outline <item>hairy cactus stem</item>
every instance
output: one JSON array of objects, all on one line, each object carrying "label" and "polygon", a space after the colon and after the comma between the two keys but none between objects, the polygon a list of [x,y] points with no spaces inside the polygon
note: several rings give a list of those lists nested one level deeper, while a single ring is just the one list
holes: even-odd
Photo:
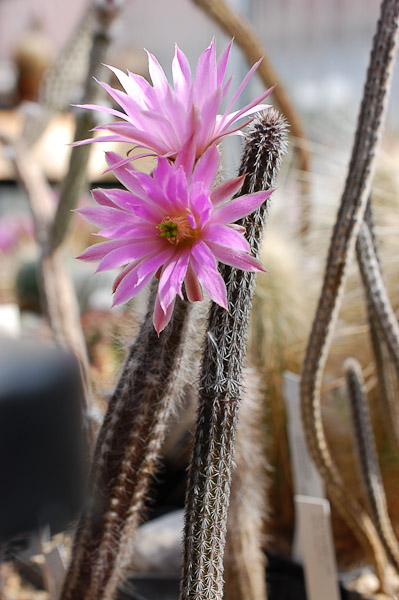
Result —
[{"label": "hairy cactus stem", "polygon": [[[91,150],[91,144],[72,147],[68,170],[61,189],[59,202],[50,233],[50,251],[59,246],[65,237],[72,217],[72,212],[80,198],[87,188],[87,168]],[[97,2],[94,12],[94,20],[89,65],[86,78],[82,104],[90,104],[94,103],[99,93],[96,81],[102,69],[106,54],[111,41],[110,29],[121,8],[121,3],[107,2]],[[77,118],[74,141],[81,140],[88,135],[92,136],[95,119],[90,111],[81,111]]]},{"label": "hairy cactus stem", "polygon": [[301,388],[302,413],[307,441],[314,460],[326,482],[329,494],[373,561],[382,585],[385,578],[385,554],[376,531],[366,512],[346,491],[340,474],[333,460],[326,441],[321,415],[320,391],[322,376],[330,345],[334,327],[341,303],[348,266],[352,260],[355,242],[362,222],[374,172],[376,151],[383,127],[385,110],[388,100],[391,77],[398,40],[399,0],[383,0],[370,60],[348,174],[330,246],[322,289],[302,369]]},{"label": "hairy cactus stem", "polygon": [[[385,419],[385,426],[394,446],[399,450],[399,409],[397,401],[399,366],[395,358],[395,341],[389,350],[386,337],[395,340],[395,316],[389,304],[388,296],[385,290],[381,265],[379,260],[377,243],[374,231],[373,217],[371,207],[371,198],[369,198],[364,219],[368,229],[367,238],[362,240],[362,228],[359,234],[356,244],[356,255],[363,282],[365,293],[370,334],[377,374],[380,398],[383,403],[389,418]],[[382,288],[383,307],[387,306],[389,310],[379,310],[379,315],[373,306],[377,303],[381,306],[381,302],[372,296],[371,284],[375,279],[372,272],[376,272],[376,283]],[[388,328],[388,337],[381,327],[381,320]]]},{"label": "hairy cactus stem", "polygon": [[360,364],[352,358],[344,362],[347,389],[349,397],[354,434],[354,440],[360,477],[368,504],[370,514],[378,532],[382,543],[393,566],[399,572],[399,545],[394,532],[388,512],[386,498],[381,474],[378,461],[377,451],[373,434],[364,386],[363,378]]},{"label": "hairy cactus stem", "polygon": [[[227,287],[228,311],[213,303],[210,311],[200,379],[200,395],[196,430],[187,491],[184,544],[184,559],[181,600],[192,600],[205,597],[210,600],[221,600],[223,596],[223,558],[226,534],[227,513],[230,491],[234,445],[241,391],[242,369],[245,356],[246,335],[251,303],[255,282],[255,273],[244,272],[224,265],[221,272]],[[247,134],[239,174],[248,173],[240,193],[244,194],[269,188],[272,184],[286,148],[286,121],[275,111],[269,111],[255,120]],[[268,207],[267,201],[255,213],[239,222],[246,228],[246,235],[255,256],[259,254]]]},{"label": "hairy cactus stem", "polygon": [[137,337],[130,351],[98,436],[93,462],[90,484],[90,501],[79,522],[75,539],[71,562],[60,600],[105,600],[113,598],[120,573],[128,537],[138,525],[151,478],[155,470],[169,417],[176,407],[170,394],[181,355],[186,329],[190,304],[178,298],[171,321],[158,338],[151,319],[157,290],[153,286],[147,312]]},{"label": "hairy cactus stem", "polygon": [[235,444],[235,468],[232,473],[231,487],[227,526],[227,533],[224,560],[224,597],[230,600],[265,600],[267,596],[266,589],[265,572],[266,558],[263,549],[263,527],[267,511],[267,468],[262,396],[259,392],[259,381],[254,370],[246,368],[243,374],[243,386],[246,392],[242,400]]},{"label": "hairy cactus stem", "polygon": [[366,292],[368,302],[370,302],[371,306],[384,340],[390,352],[391,358],[397,371],[399,372],[399,326],[393,309],[390,303],[388,295],[383,280],[382,275],[376,254],[374,248],[373,240],[367,223],[363,222],[358,235],[356,246],[359,267]]}]

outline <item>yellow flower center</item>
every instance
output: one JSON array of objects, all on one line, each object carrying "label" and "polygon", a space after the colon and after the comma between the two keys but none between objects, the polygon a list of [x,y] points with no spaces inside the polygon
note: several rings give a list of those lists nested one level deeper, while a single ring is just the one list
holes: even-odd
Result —
[{"label": "yellow flower center", "polygon": [[187,240],[197,238],[198,232],[191,227],[186,216],[169,217],[169,216],[163,219],[157,227],[160,231],[160,236],[166,238],[172,245],[178,245]]}]

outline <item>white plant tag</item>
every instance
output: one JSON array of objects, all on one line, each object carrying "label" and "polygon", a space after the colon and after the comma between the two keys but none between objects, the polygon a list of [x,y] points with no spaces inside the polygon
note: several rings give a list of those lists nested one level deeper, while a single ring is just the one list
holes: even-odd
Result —
[{"label": "white plant tag", "polygon": [[294,493],[308,496],[325,498],[325,489],[321,478],[308,451],[304,434],[300,406],[300,399],[299,390],[300,380],[299,376],[286,371],[284,374],[284,392],[288,421],[288,431],[294,482]]},{"label": "white plant tag", "polygon": [[300,409],[299,376],[289,372],[284,372],[284,393],[287,416],[291,460],[293,476],[296,523],[293,546],[293,556],[296,560],[301,561],[304,567],[307,593],[309,600],[339,600],[340,596],[338,587],[335,556],[331,525],[330,508],[329,501],[325,499],[325,490],[323,482],[308,451],[304,434]]},{"label": "white plant tag", "polygon": [[307,596],[308,600],[340,600],[335,557],[332,534],[329,501],[325,499],[296,495],[295,500],[296,513],[299,521],[299,543],[303,560]]},{"label": "white plant tag", "polygon": [[0,334],[13,337],[18,337],[20,334],[21,328],[19,307],[15,304],[9,303],[11,304],[6,304],[0,305]]},{"label": "white plant tag", "polygon": [[59,546],[55,546],[49,553],[45,554],[45,568],[47,569],[51,598],[58,598],[61,591],[66,571],[66,566]]}]

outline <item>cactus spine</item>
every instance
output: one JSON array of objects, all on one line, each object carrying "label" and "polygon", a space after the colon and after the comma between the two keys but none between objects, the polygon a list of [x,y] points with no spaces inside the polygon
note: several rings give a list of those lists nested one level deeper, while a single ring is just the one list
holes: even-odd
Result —
[{"label": "cactus spine", "polygon": [[381,12],[373,45],[348,174],[330,246],[324,280],[319,302],[308,345],[301,376],[301,390],[302,412],[307,440],[312,456],[326,482],[329,494],[373,560],[383,586],[385,577],[385,554],[374,526],[364,509],[346,493],[344,484],[327,445],[321,415],[320,389],[322,376],[336,319],[338,314],[346,278],[347,268],[352,258],[355,243],[363,218],[374,172],[376,150],[382,132],[385,111],[389,94],[391,77],[398,40],[399,0],[382,0]]},{"label": "cactus spine", "polygon": [[104,422],[98,436],[93,463],[90,486],[90,502],[78,525],[71,563],[60,600],[103,600],[113,598],[122,564],[128,536],[133,533],[138,524],[151,477],[154,472],[170,415],[176,408],[171,391],[179,364],[186,332],[189,303],[178,298],[171,321],[158,338],[152,322],[152,314],[156,291],[153,287],[147,312],[137,337],[131,348],[118,384],[110,401]]},{"label": "cactus spine", "polygon": [[[200,395],[196,430],[187,491],[183,575],[181,590],[181,600],[189,600],[205,597],[210,600],[221,600],[223,596],[223,560],[235,438],[241,391],[242,369],[245,356],[246,334],[255,282],[255,274],[224,266],[221,271],[226,284],[229,312],[212,303],[210,311],[200,378]],[[241,193],[249,193],[271,187],[286,148],[286,122],[276,111],[270,111],[253,122],[247,136],[239,174],[248,173]],[[263,237],[263,232],[269,206],[267,201],[254,213],[240,222],[246,229],[246,234],[254,256],[258,256]]]}]

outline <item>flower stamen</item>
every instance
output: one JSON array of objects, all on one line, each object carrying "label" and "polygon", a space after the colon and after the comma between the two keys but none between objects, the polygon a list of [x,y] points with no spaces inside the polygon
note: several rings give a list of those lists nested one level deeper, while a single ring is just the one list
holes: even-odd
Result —
[{"label": "flower stamen", "polygon": [[160,236],[166,238],[172,245],[178,245],[185,240],[197,238],[196,232],[190,225],[186,216],[180,216],[174,217],[166,216],[157,227],[160,231]]}]

